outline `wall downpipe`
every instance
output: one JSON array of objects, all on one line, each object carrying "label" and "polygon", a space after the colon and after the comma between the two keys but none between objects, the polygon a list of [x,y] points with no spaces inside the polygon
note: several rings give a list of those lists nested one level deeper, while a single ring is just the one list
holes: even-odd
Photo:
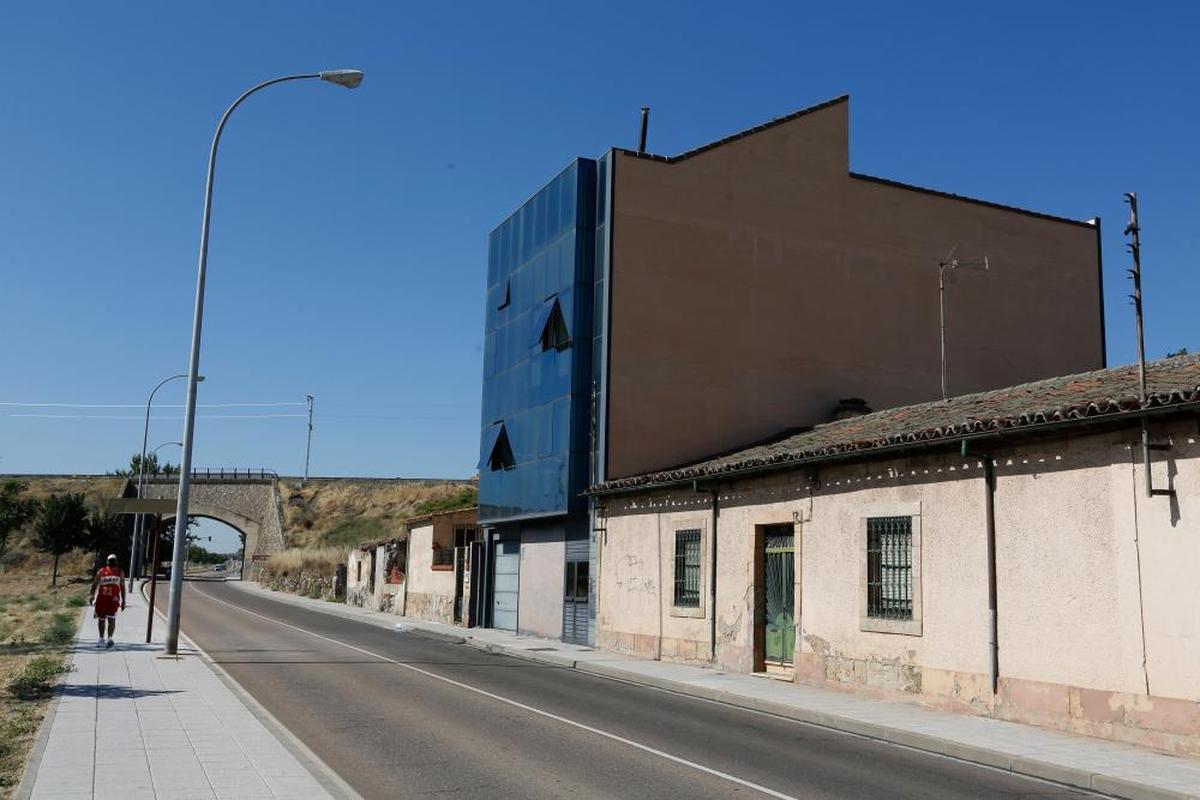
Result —
[{"label": "wall downpipe", "polygon": [[[999,681],[999,662],[996,537],[995,530],[995,500],[996,480],[993,459],[990,454],[976,452],[974,455],[982,460],[985,488],[985,521],[988,599],[988,644],[989,658],[988,665],[989,683],[994,697],[998,695]],[[961,445],[961,453],[965,458],[968,454],[968,443],[964,440]]]},{"label": "wall downpipe", "polygon": [[705,490],[701,489],[698,481],[693,480],[693,493],[707,491],[711,498],[711,533],[710,537],[711,545],[709,593],[710,638],[710,661],[715,665],[717,661],[717,626],[716,622],[717,614],[716,602],[717,596],[717,549],[719,505],[719,488],[715,485]]}]

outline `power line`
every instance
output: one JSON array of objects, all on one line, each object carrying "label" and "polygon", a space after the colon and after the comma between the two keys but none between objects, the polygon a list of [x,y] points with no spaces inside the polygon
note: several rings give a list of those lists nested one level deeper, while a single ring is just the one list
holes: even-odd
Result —
[{"label": "power line", "polygon": [[[48,408],[83,408],[94,409],[111,408],[115,409],[130,408],[143,408],[145,404],[94,404],[72,403],[42,402],[0,402],[0,406],[7,407]],[[242,403],[227,403],[197,404],[197,408],[228,408],[251,407],[280,407],[305,406],[306,402],[244,402]],[[183,404],[170,404],[160,403],[155,406],[161,408],[185,408]]]},{"label": "power line", "polygon": [[[91,419],[123,421],[128,420],[143,420],[144,416],[136,415],[67,414],[13,413],[7,413],[0,416],[11,418],[68,419]],[[219,414],[198,416],[197,419],[257,419],[280,418],[305,418],[306,414],[269,414]],[[184,417],[165,417],[157,416],[151,417],[151,421],[182,421]]]}]

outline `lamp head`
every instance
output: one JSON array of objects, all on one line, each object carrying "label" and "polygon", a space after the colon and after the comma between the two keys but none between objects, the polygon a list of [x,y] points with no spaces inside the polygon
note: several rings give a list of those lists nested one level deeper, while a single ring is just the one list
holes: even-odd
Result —
[{"label": "lamp head", "polygon": [[358,88],[361,85],[364,75],[363,71],[350,69],[343,69],[341,70],[329,70],[319,72],[319,79],[350,89]]}]

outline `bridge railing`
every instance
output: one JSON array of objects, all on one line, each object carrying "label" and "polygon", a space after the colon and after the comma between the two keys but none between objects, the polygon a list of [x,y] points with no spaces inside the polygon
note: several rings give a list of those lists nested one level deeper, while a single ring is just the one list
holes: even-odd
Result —
[{"label": "bridge railing", "polygon": [[[219,481],[230,481],[277,480],[278,474],[273,470],[262,468],[225,468],[197,468],[192,470],[191,475],[192,480]],[[147,475],[146,480],[161,482],[178,480],[178,472],[168,474]]]}]

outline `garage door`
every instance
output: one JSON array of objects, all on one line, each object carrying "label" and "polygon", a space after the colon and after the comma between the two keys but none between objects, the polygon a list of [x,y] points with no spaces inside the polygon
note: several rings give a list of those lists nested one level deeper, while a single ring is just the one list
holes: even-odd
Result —
[{"label": "garage door", "polygon": [[494,550],[493,570],[494,580],[492,619],[492,627],[516,632],[517,622],[518,594],[520,559],[520,541],[501,541],[496,543]]}]

